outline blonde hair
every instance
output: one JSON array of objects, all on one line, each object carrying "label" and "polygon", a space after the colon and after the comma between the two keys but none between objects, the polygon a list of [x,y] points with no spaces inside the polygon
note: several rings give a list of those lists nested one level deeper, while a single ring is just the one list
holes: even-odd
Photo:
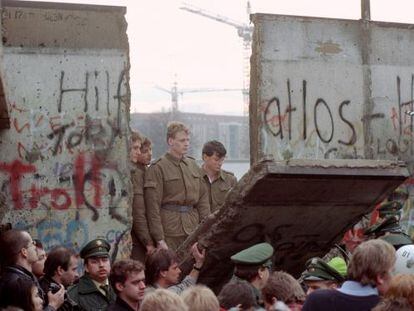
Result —
[{"label": "blonde hair", "polygon": [[393,277],[390,283],[389,288],[384,297],[391,299],[395,299],[401,297],[406,298],[409,302],[412,308],[414,309],[414,275],[400,274]]},{"label": "blonde hair", "polygon": [[195,311],[219,311],[220,309],[219,302],[212,290],[205,286],[201,285],[197,285],[189,288],[184,291],[181,297],[182,297],[184,301],[187,305],[190,310]]},{"label": "blonde hair", "polygon": [[363,285],[369,285],[376,286],[377,276],[382,276],[388,273],[393,266],[396,260],[395,250],[393,246],[387,242],[377,239],[372,239],[364,242],[357,246],[352,255],[348,268],[348,276],[350,280],[359,282]]},{"label": "blonde hair", "polygon": [[189,311],[188,307],[184,302],[182,298],[173,292],[165,289],[158,289],[153,292],[146,295],[145,296],[140,307],[139,311],[155,311],[153,310],[162,311]]},{"label": "blonde hair", "polygon": [[176,121],[172,121],[168,123],[167,128],[167,143],[169,138],[175,138],[175,135],[179,132],[183,131],[187,134],[189,135],[190,133],[189,129],[184,123]]}]

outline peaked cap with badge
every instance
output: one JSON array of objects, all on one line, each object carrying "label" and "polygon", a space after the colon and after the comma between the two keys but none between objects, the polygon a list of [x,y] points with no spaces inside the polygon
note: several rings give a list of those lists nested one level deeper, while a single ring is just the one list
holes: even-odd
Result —
[{"label": "peaked cap with badge", "polygon": [[308,260],[306,264],[307,269],[302,275],[302,279],[305,281],[333,281],[337,283],[341,283],[345,281],[347,270],[346,262],[342,258],[338,257],[334,257],[327,263],[319,257],[315,257]]},{"label": "peaked cap with badge", "polygon": [[256,266],[266,264],[266,265],[271,262],[271,257],[273,256],[274,250],[272,246],[268,243],[259,243],[241,251],[231,256],[231,261],[237,265],[247,265]]},{"label": "peaked cap with badge", "polygon": [[80,252],[80,256],[82,259],[86,259],[92,257],[102,257],[109,256],[109,252],[111,247],[109,243],[104,239],[100,238],[93,240],[89,242],[82,248]]}]

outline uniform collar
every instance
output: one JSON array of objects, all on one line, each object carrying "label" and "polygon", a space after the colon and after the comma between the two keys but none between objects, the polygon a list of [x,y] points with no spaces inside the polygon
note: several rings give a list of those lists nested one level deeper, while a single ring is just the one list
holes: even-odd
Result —
[{"label": "uniform collar", "polygon": [[188,160],[184,155],[182,159],[179,159],[175,157],[171,154],[168,151],[165,155],[166,158],[170,161],[177,166],[179,166],[181,162],[182,162],[187,165],[188,165]]},{"label": "uniform collar", "polygon": [[[204,163],[201,167],[202,177],[207,178],[207,180],[210,180],[208,174],[207,176],[207,172],[204,169]],[[219,175],[217,179],[214,181],[221,178],[224,182],[226,179],[226,177],[222,169],[220,169]]]}]

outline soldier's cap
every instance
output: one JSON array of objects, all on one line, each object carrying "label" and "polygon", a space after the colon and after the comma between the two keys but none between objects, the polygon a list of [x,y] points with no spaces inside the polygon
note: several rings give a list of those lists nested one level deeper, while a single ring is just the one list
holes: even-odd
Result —
[{"label": "soldier's cap", "polygon": [[406,234],[402,232],[398,233],[390,233],[380,237],[379,239],[381,239],[391,244],[395,247],[397,248],[404,245],[413,244],[413,242],[411,238]]},{"label": "soldier's cap", "polygon": [[267,265],[273,255],[274,251],[273,246],[268,243],[259,243],[241,251],[231,256],[231,260],[237,265],[248,265],[252,266],[265,264]]},{"label": "soldier's cap", "polygon": [[393,232],[401,230],[401,226],[399,225],[399,221],[396,216],[388,215],[390,216],[387,216],[382,220],[364,230],[364,234],[366,235],[370,235],[374,234],[378,236],[386,233],[387,232]]},{"label": "soldier's cap", "polygon": [[99,238],[93,240],[89,242],[82,248],[80,252],[80,256],[82,259],[86,259],[92,257],[105,257],[109,256],[110,246],[110,245],[105,239]]},{"label": "soldier's cap", "polygon": [[400,202],[396,201],[388,201],[380,204],[379,209],[378,207],[379,216],[383,218],[389,215],[399,215],[401,210],[403,206]]},{"label": "soldier's cap", "polygon": [[342,258],[338,257],[334,257],[327,263],[322,259],[318,257],[315,257],[308,260],[306,264],[306,271],[302,275],[302,279],[305,281],[333,281],[339,283],[341,283],[345,281],[347,270],[346,262]]}]

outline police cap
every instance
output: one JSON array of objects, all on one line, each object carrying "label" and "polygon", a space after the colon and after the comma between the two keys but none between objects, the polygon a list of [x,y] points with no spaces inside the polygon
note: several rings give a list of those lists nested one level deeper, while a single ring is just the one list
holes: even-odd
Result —
[{"label": "police cap", "polygon": [[89,242],[81,249],[80,254],[80,258],[85,259],[91,257],[102,257],[109,256],[110,246],[110,245],[105,239],[99,238],[93,240]]}]

